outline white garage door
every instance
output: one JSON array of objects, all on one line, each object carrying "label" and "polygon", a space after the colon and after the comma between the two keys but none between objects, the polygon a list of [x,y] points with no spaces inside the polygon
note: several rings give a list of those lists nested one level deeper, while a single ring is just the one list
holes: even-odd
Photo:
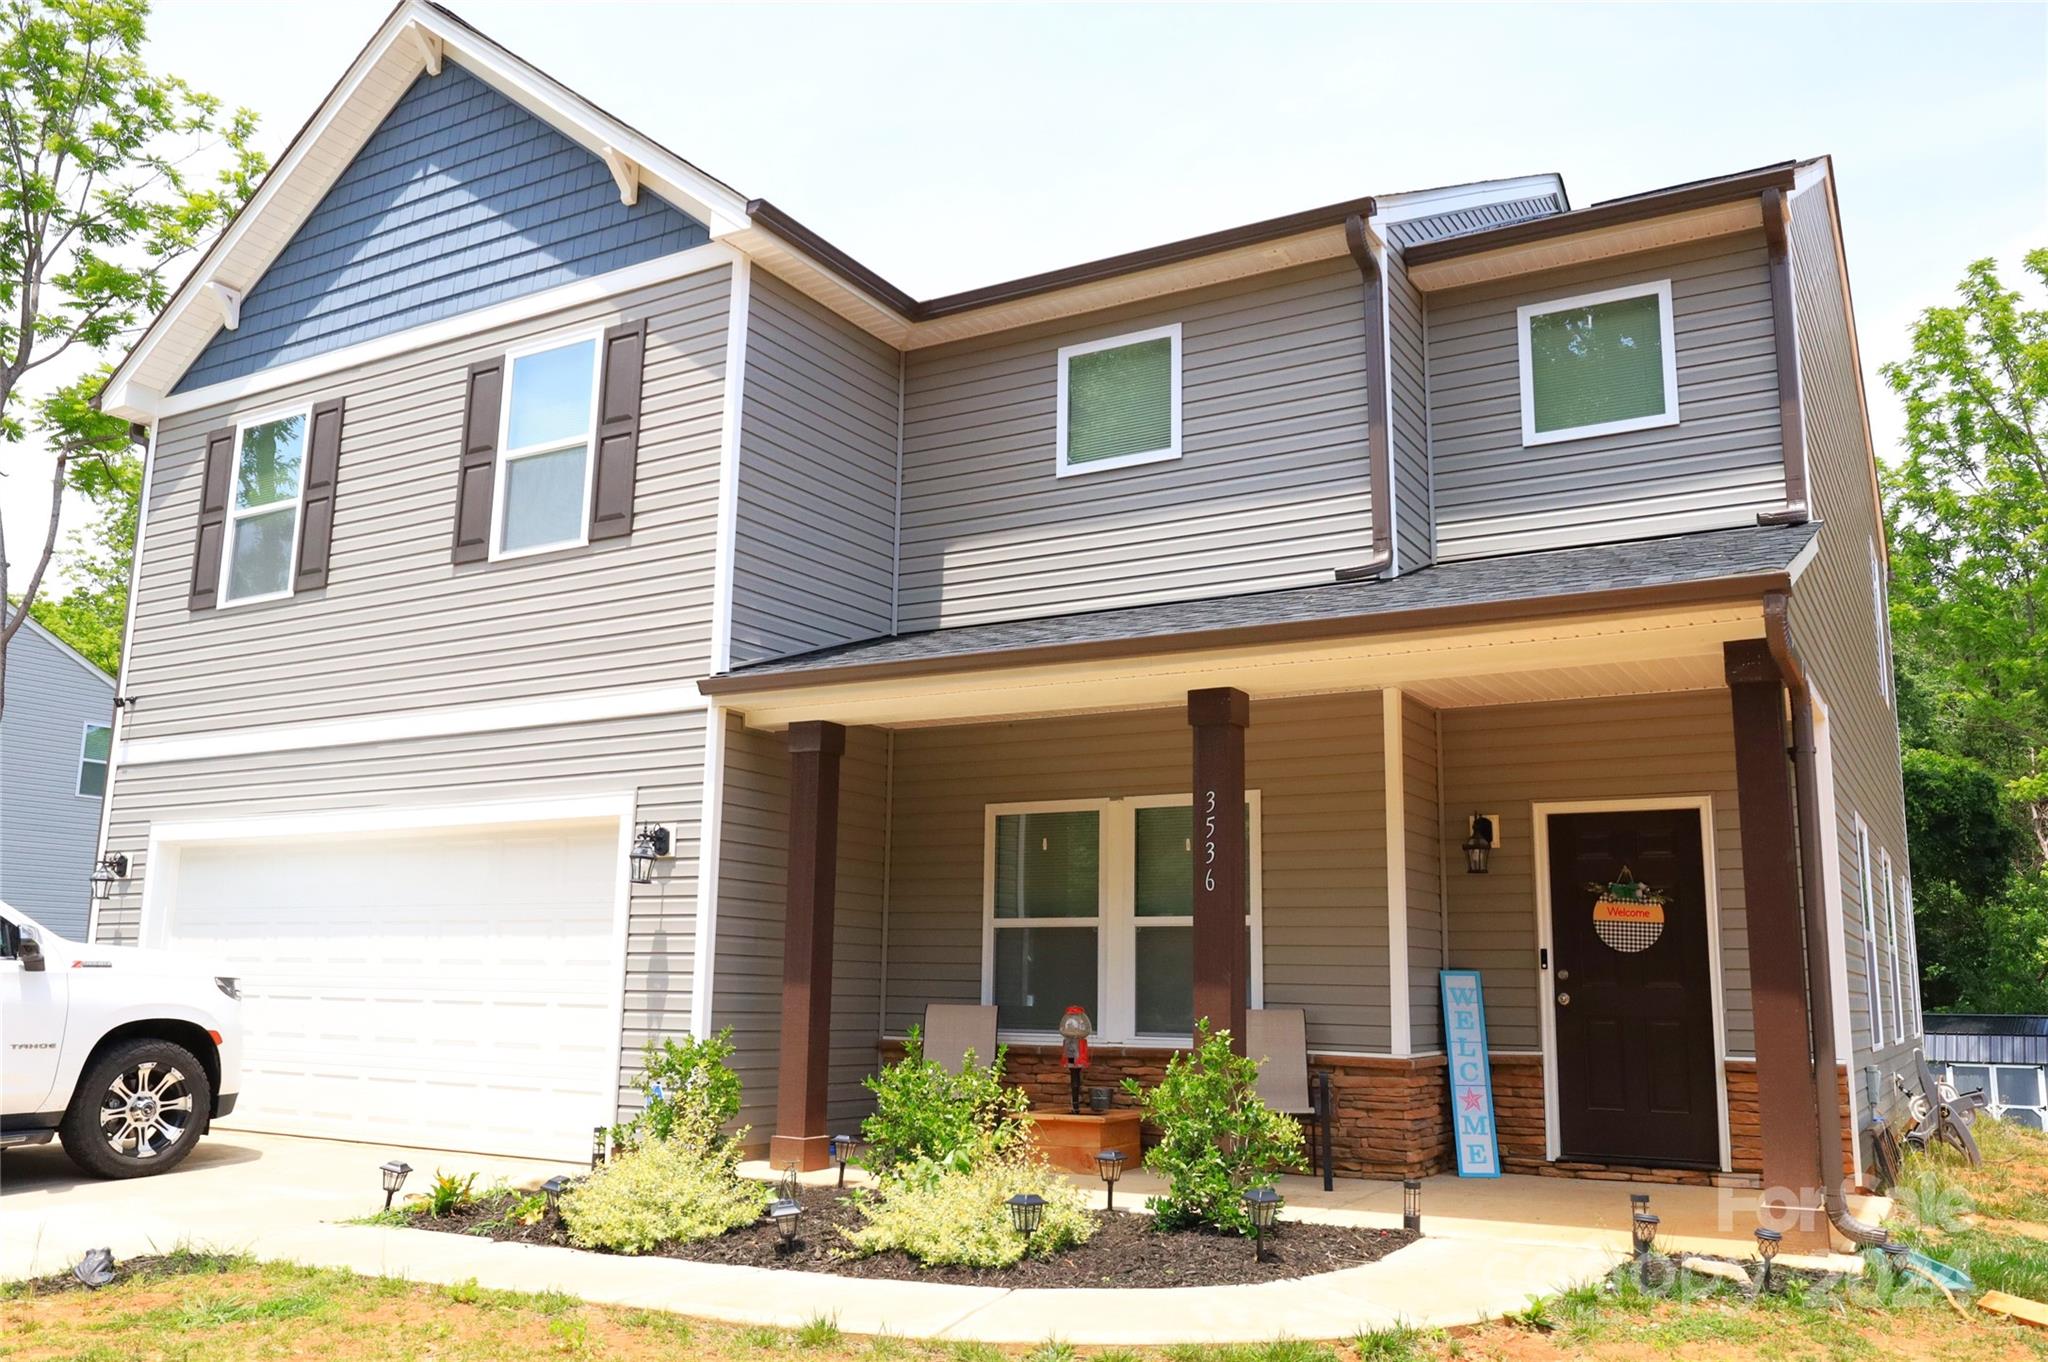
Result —
[{"label": "white garage door", "polygon": [[617,1047],[615,1009],[622,984],[615,932],[620,833],[615,819],[304,839],[192,843],[181,846],[162,940],[227,962],[242,979],[246,1038],[240,1103],[226,1126],[384,1143],[573,1159],[587,1156],[592,1126],[611,1119]]}]

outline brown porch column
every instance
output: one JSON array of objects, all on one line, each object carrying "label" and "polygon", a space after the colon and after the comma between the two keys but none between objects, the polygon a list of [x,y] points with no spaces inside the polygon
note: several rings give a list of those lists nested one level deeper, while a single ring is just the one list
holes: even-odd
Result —
[{"label": "brown porch column", "polygon": [[804,1172],[826,1167],[830,1160],[826,1113],[831,1015],[840,759],[845,747],[845,728],[831,723],[809,721],[792,724],[786,736],[790,758],[788,850],[777,1118],[769,1158],[778,1166],[794,1160]]},{"label": "brown porch column", "polygon": [[1795,811],[1785,714],[1785,682],[1763,639],[1725,642],[1724,665],[1731,696],[1755,1043],[1765,1212],[1784,1233],[1786,1245],[1825,1246],[1826,1231],[1808,1006]]},{"label": "brown porch column", "polygon": [[1244,1053],[1249,962],[1246,927],[1248,854],[1245,803],[1244,745],[1249,716],[1249,697],[1237,689],[1215,688],[1188,692],[1188,717],[1193,730],[1193,1000],[1196,1019],[1208,1018],[1212,1029],[1229,1029],[1234,1051]]}]

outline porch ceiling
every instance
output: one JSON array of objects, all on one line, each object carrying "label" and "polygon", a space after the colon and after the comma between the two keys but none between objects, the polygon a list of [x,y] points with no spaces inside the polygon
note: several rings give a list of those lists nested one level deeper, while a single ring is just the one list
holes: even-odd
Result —
[{"label": "porch ceiling", "polygon": [[1400,686],[1436,707],[1460,707],[1720,687],[1724,682],[1722,643],[1764,636],[1761,603],[1754,598],[1385,631],[1367,635],[1256,642],[1138,656],[1086,658],[996,668],[987,667],[829,681],[792,675],[790,685],[753,688],[726,701],[754,728],[777,732],[803,719],[888,727],[954,724],[1058,714],[1150,708],[1184,703],[1189,689],[1234,686],[1256,698]]}]

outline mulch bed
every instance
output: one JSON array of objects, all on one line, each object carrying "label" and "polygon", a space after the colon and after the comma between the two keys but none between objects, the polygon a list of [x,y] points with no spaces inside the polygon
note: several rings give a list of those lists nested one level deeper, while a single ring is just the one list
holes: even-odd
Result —
[{"label": "mulch bed", "polygon": [[[1412,1232],[1286,1221],[1266,1239],[1268,1261],[1256,1262],[1251,1241],[1234,1236],[1191,1231],[1167,1233],[1155,1230],[1150,1215],[1096,1211],[1096,1234],[1086,1243],[1047,1260],[1026,1259],[1008,1270],[925,1266],[899,1251],[854,1258],[839,1256],[845,1242],[837,1229],[862,1223],[854,1202],[831,1188],[805,1187],[799,1198],[805,1210],[798,1245],[784,1253],[776,1230],[765,1220],[710,1240],[663,1246],[655,1256],[775,1269],[821,1272],[861,1278],[1012,1287],[1098,1287],[1153,1288],[1245,1284],[1315,1275],[1372,1262],[1416,1240]],[[569,1246],[566,1236],[556,1225],[506,1225],[501,1219],[512,1198],[496,1196],[439,1219],[420,1215],[411,1223],[421,1229],[477,1235],[497,1240]]]}]

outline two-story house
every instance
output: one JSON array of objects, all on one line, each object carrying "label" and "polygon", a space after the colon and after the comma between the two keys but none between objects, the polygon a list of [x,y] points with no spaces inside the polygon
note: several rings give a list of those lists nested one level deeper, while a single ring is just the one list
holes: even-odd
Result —
[{"label": "two-story house", "polygon": [[30,617],[7,642],[7,703],[0,717],[0,899],[63,936],[81,940],[88,924],[88,884],[99,836],[112,738],[114,678]]},{"label": "two-story house", "polygon": [[[646,1039],[733,1027],[756,1141],[811,1165],[862,1110],[861,1079],[935,1000],[994,1003],[1018,1076],[1049,1074],[1064,1007],[1088,1008],[1103,1075],[1154,1064],[1206,1017],[1242,1035],[1246,1007],[1302,1008],[1314,1062],[1336,1074],[1338,1167],[1389,1176],[1453,1166],[1452,1066],[1490,1083],[1505,1168],[1760,1183],[1795,1208],[1862,1174],[1855,1138],[1920,1034],[1884,598],[1885,552],[1830,163],[1794,161],[1576,209],[1552,174],[1367,197],[946,297],[915,300],[768,202],[746,199],[432,4],[405,0],[107,385],[103,405],[148,429],[148,480],[106,845],[131,867],[94,916],[98,939],[198,946],[235,960],[250,998],[243,1122],[258,1129],[568,1156],[617,1111]],[[1446,1056],[1438,973],[1479,971],[1487,1041]]]}]

